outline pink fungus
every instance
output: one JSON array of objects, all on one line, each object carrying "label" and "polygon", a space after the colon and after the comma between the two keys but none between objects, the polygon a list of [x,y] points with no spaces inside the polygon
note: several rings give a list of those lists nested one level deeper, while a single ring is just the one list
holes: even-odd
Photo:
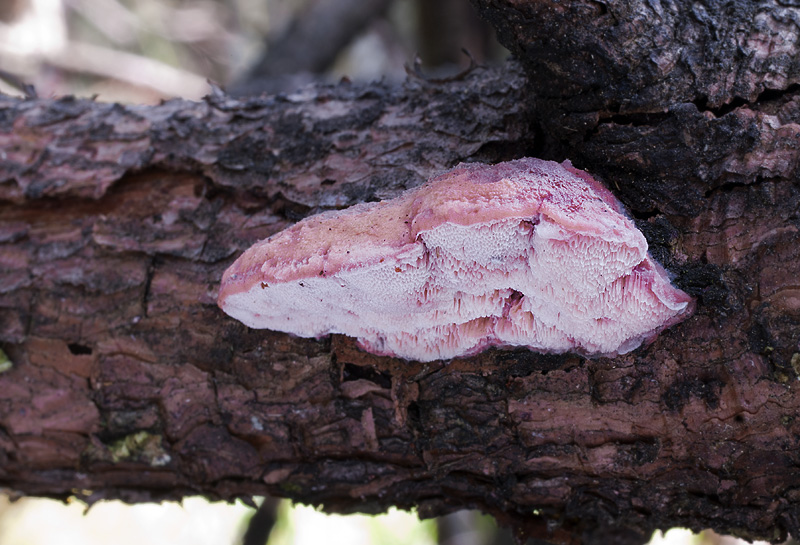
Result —
[{"label": "pink fungus", "polygon": [[572,351],[588,355],[615,355],[629,352],[691,313],[692,298],[672,286],[664,270],[648,256],[646,239],[622,213],[622,206],[609,191],[586,173],[569,165],[534,159],[523,159],[495,165],[463,164],[394,199],[311,216],[251,247],[224,273],[218,304],[225,312],[250,327],[275,329],[308,338],[338,333],[358,338],[359,345],[369,352],[423,361],[469,355],[491,346],[525,346],[545,354]]}]

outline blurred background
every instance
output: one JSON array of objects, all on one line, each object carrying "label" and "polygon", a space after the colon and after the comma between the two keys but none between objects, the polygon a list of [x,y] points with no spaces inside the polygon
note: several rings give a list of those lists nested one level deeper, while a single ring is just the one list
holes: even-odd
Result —
[{"label": "blurred background", "polygon": [[[480,64],[499,64],[509,53],[498,44],[490,27],[478,18],[467,0],[0,0],[0,93],[46,97],[72,95],[126,103],[153,104],[175,97],[198,100],[210,91],[209,81],[237,96],[287,92],[313,82],[388,80],[401,82],[418,56],[424,73],[433,77],[456,73],[470,64],[464,49]],[[13,490],[0,495],[0,545],[147,544],[182,545],[317,545],[481,545],[514,543],[510,532],[497,528],[492,518],[471,510],[438,519],[420,522],[414,513],[394,511],[378,516],[327,516],[310,508],[271,498],[262,499],[258,510],[243,504],[212,503],[200,498],[188,498],[182,503],[127,505],[117,501],[99,502],[89,509],[82,502],[13,497]],[[680,529],[653,535],[652,545],[733,545],[745,542],[707,532],[699,535]]]},{"label": "blurred background", "polygon": [[468,63],[462,47],[480,62],[496,62],[507,54],[497,43],[489,26],[482,22],[466,0],[180,0],[1,0],[0,5],[0,68],[3,72],[2,93],[20,93],[20,83],[33,85],[40,97],[62,95],[97,96],[99,100],[150,104],[176,96],[197,100],[209,91],[208,79],[235,94],[288,91],[312,81],[334,82],[345,76],[355,81],[385,78],[397,81],[405,76],[404,66],[418,53],[425,66],[439,71]]},{"label": "blurred background", "polygon": [[[13,502],[0,496],[0,545],[182,545],[376,545],[515,545],[515,540],[508,530],[498,528],[491,517],[475,511],[462,511],[434,520],[420,521],[415,514],[393,509],[382,515],[326,515],[306,506],[294,506],[287,500],[266,500],[274,505],[271,532],[253,531],[259,525],[259,515],[251,508],[240,503],[230,504],[209,502],[201,498],[186,498],[181,504],[175,503],[127,505],[117,501],[100,501],[87,511],[86,505],[76,501],[64,503],[45,499],[23,498]],[[656,531],[648,545],[743,545],[750,542],[720,535],[708,531],[696,535],[685,529],[672,529],[665,533]],[[768,545],[767,542],[753,542],[757,545]]]}]

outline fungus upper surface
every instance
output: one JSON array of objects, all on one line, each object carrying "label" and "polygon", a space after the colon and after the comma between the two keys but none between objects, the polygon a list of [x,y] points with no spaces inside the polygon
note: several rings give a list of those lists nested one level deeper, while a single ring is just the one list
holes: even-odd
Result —
[{"label": "fungus upper surface", "polygon": [[224,274],[218,303],[225,312],[250,327],[278,330],[309,338],[337,332],[358,338],[361,347],[373,353],[423,361],[469,355],[491,346],[525,346],[541,352],[557,353],[571,351],[592,355],[613,355],[629,352],[690,313],[691,298],[671,285],[665,271],[648,257],[646,239],[623,214],[619,201],[588,174],[564,164],[525,158],[495,165],[469,164],[455,168],[394,199],[311,216],[248,249]]}]

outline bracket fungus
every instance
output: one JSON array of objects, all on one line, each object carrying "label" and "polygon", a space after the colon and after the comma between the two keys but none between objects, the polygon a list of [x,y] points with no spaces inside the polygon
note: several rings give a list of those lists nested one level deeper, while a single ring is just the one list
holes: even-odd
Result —
[{"label": "bracket fungus", "polygon": [[522,159],[494,165],[463,164],[394,199],[313,215],[249,248],[224,274],[218,303],[226,313],[253,328],[269,328],[311,338],[337,332],[357,338],[361,348],[373,353],[423,361],[471,355],[491,346],[524,346],[543,353],[577,352],[587,355],[616,355],[631,351],[690,314],[692,298],[671,285],[665,271],[648,256],[646,238],[622,212],[622,205],[603,185],[568,162],[562,164],[535,159]]}]

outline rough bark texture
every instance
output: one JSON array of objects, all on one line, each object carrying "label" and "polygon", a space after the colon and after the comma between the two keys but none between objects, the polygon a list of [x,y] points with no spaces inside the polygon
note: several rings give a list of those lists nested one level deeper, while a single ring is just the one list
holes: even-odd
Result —
[{"label": "rough bark texture", "polygon": [[[197,493],[228,499],[270,492],[344,512],[415,506],[426,516],[468,506],[484,509],[532,536],[564,543],[642,543],[653,529],[679,525],[777,541],[800,530],[800,208],[800,98],[796,88],[800,10],[789,3],[474,1],[526,65],[530,87],[515,63],[448,82],[409,81],[403,88],[343,85],[238,102],[216,94],[203,103],[172,102],[153,108],[112,106],[77,100],[2,100],[0,125],[0,345],[14,365],[0,375],[0,484],[27,494],[146,500]],[[392,195],[463,159],[496,161],[525,155],[564,159],[601,176],[631,210],[657,258],[676,274],[676,283],[699,299],[696,313],[645,348],[615,359],[539,355],[523,350],[493,350],[469,359],[421,364],[363,354],[347,337],[311,340],[244,328],[213,305],[220,274],[240,250],[311,212]]]}]

